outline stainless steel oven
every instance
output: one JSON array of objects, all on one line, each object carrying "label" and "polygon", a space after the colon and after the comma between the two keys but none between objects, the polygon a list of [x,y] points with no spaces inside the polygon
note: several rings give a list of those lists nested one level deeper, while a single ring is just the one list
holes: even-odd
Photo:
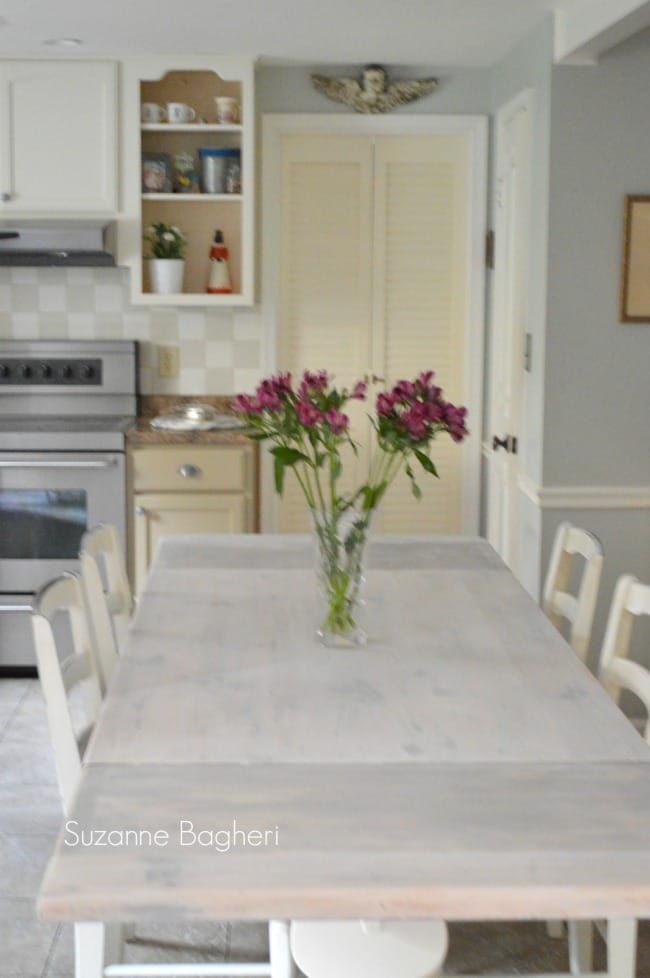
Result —
[{"label": "stainless steel oven", "polygon": [[80,540],[85,530],[101,522],[114,523],[126,543],[126,503],[124,435],[136,412],[137,346],[125,341],[85,343],[63,342],[20,343],[0,341],[0,674],[32,672],[35,662],[29,614],[33,595],[44,583],[64,572],[76,569]]}]

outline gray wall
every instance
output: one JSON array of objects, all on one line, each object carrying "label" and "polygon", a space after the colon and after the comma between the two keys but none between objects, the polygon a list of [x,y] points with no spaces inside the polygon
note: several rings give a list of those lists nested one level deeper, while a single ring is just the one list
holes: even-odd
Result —
[{"label": "gray wall", "polygon": [[[621,324],[618,315],[624,194],[650,192],[650,142],[648,123],[650,104],[650,32],[644,32],[604,56],[596,67],[555,66],[552,79],[548,305],[547,312],[543,481],[546,486],[621,486],[650,487],[650,324]],[[622,573],[633,573],[650,584],[650,509],[607,510],[546,511],[543,520],[543,560],[547,561],[554,532],[560,519],[569,519],[594,531],[604,543],[605,563],[593,645],[598,650],[616,577]],[[650,629],[641,625],[637,631],[635,653],[650,665]]]},{"label": "gray wall", "polygon": [[552,84],[548,315],[547,334],[545,428],[548,433],[544,449],[544,482],[550,485],[650,485],[650,324],[619,324],[618,310],[624,194],[650,192],[650,32],[645,32],[611,52],[595,67],[555,67]]}]

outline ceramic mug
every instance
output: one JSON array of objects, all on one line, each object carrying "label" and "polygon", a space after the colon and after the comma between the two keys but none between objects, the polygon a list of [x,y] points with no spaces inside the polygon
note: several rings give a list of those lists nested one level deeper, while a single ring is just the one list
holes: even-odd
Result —
[{"label": "ceramic mug", "polygon": [[141,121],[145,124],[154,124],[164,122],[167,117],[167,113],[164,108],[155,103],[150,102],[146,102],[141,104]]},{"label": "ceramic mug", "polygon": [[215,98],[216,110],[216,118],[218,123],[223,124],[230,124],[239,122],[239,106],[238,102],[235,98],[222,96]]},{"label": "ceramic mug", "polygon": [[167,104],[167,110],[168,120],[170,124],[186,124],[194,121],[196,117],[196,113],[194,109],[183,103],[178,103],[172,102]]}]

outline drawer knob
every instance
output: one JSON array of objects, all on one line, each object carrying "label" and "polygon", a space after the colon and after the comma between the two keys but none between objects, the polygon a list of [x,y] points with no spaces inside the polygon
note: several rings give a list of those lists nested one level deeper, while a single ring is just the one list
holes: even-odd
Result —
[{"label": "drawer knob", "polygon": [[202,471],[200,467],[192,464],[183,464],[177,470],[180,475],[185,478],[194,478],[198,477],[202,475]]},{"label": "drawer knob", "polygon": [[139,516],[146,515],[146,511],[144,507],[141,505],[136,505],[135,510],[136,514]]}]

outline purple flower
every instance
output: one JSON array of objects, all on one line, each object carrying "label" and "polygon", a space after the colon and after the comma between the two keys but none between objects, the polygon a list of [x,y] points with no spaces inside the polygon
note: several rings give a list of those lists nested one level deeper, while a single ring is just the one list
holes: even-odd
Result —
[{"label": "purple flower", "polygon": [[279,395],[292,393],[292,376],[290,372],[280,373],[277,375],[270,378],[270,382],[274,391]]},{"label": "purple flower", "polygon": [[421,372],[416,382],[425,390],[429,388],[432,380],[435,375],[433,371],[430,370],[425,372]]},{"label": "purple flower", "polygon": [[325,415],[325,419],[329,425],[332,431],[336,435],[340,435],[348,429],[350,420],[348,416],[334,408],[331,408]]},{"label": "purple flower", "polygon": [[358,381],[355,385],[352,391],[349,395],[351,399],[365,400],[367,392],[367,383],[364,381]]},{"label": "purple flower", "polygon": [[435,422],[443,420],[444,414],[444,408],[438,403],[427,402],[425,406],[426,414],[427,419],[431,422]]},{"label": "purple flower", "polygon": [[389,393],[383,392],[377,396],[376,405],[376,411],[379,417],[389,417],[393,412],[396,401],[395,396],[393,392]]},{"label": "purple flower", "polygon": [[423,440],[427,436],[428,432],[426,409],[424,405],[417,402],[401,415],[400,423],[404,428],[411,439],[415,441]]},{"label": "purple flower", "polygon": [[314,405],[307,401],[298,401],[295,406],[296,413],[299,421],[302,426],[308,428],[313,428],[323,419],[323,415]]},{"label": "purple flower", "polygon": [[311,395],[322,393],[327,387],[330,381],[327,371],[323,370],[316,372],[312,372],[305,370],[298,392],[300,397],[303,399]]},{"label": "purple flower", "polygon": [[467,412],[466,407],[457,407],[448,402],[444,407],[444,418],[450,435],[455,442],[461,442],[469,433],[465,423]]},{"label": "purple flower", "polygon": [[394,387],[393,392],[402,403],[409,403],[417,397],[417,390],[416,385],[412,382],[404,380],[400,380]]},{"label": "purple flower", "polygon": [[257,402],[258,408],[262,411],[277,412],[281,411],[283,407],[283,403],[277,393],[262,386],[257,389]]},{"label": "purple flower", "polygon": [[235,397],[231,404],[232,410],[239,413],[250,414],[258,414],[259,412],[256,404],[249,395],[241,394]]}]

